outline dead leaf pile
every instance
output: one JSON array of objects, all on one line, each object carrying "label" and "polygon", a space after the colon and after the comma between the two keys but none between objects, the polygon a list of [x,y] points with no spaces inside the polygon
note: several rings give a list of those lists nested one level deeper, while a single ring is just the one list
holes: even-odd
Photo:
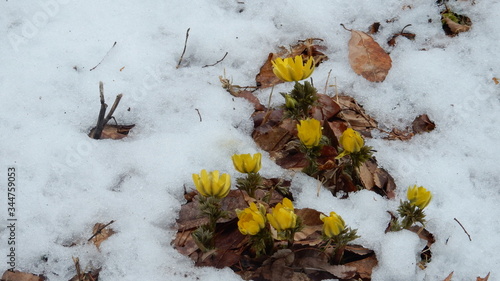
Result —
[{"label": "dead leaf pile", "polygon": [[[319,212],[308,208],[295,210],[305,226],[301,231],[296,233],[293,248],[279,250],[271,256],[256,257],[249,244],[249,237],[241,234],[238,229],[235,209],[243,209],[256,200],[250,197],[244,192],[233,189],[223,201],[222,209],[229,213],[229,217],[218,221],[216,228],[215,250],[203,253],[196,244],[191,234],[196,228],[206,223],[208,219],[200,215],[197,196],[181,207],[177,224],[178,231],[175,239],[172,243],[179,252],[191,258],[197,266],[210,266],[218,268],[229,267],[246,280],[271,280],[275,281],[304,280],[312,280],[335,279],[345,280],[353,278],[370,279],[372,270],[377,264],[377,260],[373,251],[356,245],[347,246],[344,256],[345,263],[341,265],[331,265],[328,260],[328,256],[332,254],[334,250],[332,246],[326,246],[321,237],[322,223]],[[282,187],[290,184],[290,182],[282,182],[276,179],[265,180],[266,191],[275,190],[269,198],[264,198],[265,190],[258,190],[256,197],[267,201],[257,200],[268,208],[282,200],[284,195],[279,191],[278,184]],[[275,248],[279,249],[282,241],[275,241]]]}]

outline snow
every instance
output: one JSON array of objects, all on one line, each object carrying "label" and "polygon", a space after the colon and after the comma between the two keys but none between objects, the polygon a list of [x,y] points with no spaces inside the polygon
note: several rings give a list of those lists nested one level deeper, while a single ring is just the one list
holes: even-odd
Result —
[{"label": "snow", "polygon": [[[336,211],[362,236],[357,242],[374,250],[379,260],[372,280],[442,280],[453,270],[453,280],[468,280],[491,273],[493,281],[500,272],[499,180],[500,132],[497,125],[500,110],[499,87],[491,79],[500,75],[500,60],[497,49],[500,1],[449,1],[449,7],[472,18],[472,30],[450,39],[440,28],[439,7],[432,1],[367,0],[361,1],[207,1],[105,1],[41,0],[32,4],[16,1],[1,1],[0,6],[0,87],[1,186],[7,182],[7,168],[13,166],[17,169],[16,218],[16,269],[45,275],[51,280],[68,280],[74,275],[72,257],[79,257],[83,268],[93,266],[102,267],[99,280],[241,280],[231,269],[195,268],[192,261],[178,253],[170,244],[175,234],[174,222],[183,199],[183,188],[194,189],[190,175],[204,169],[235,173],[230,158],[232,154],[262,152],[250,138],[252,106],[245,100],[234,98],[221,87],[218,76],[225,76],[238,85],[254,85],[254,78],[268,53],[309,37],[323,38],[330,59],[321,65],[312,76],[316,85],[325,85],[330,68],[340,92],[351,95],[385,128],[405,128],[417,115],[425,113],[438,125],[433,132],[416,136],[408,142],[388,141],[378,137],[366,142],[375,148],[378,161],[394,178],[398,187],[396,200],[387,200],[371,192],[361,191],[344,200],[335,198],[323,188],[318,198],[316,181],[301,174],[293,174],[280,168],[264,153],[262,174],[267,177],[285,177],[291,179],[297,208],[311,207],[326,213]],[[424,271],[416,266],[422,243],[414,234],[406,231],[384,234],[389,218],[386,210],[395,210],[407,186],[421,184],[433,192],[434,198],[426,210],[429,231],[435,235],[436,242],[432,247],[432,260]],[[392,54],[393,66],[384,83],[372,83],[355,74],[349,66],[347,44],[350,34],[339,25],[363,31],[376,20],[382,23],[382,29],[373,38]],[[88,130],[95,125],[99,108],[98,81],[103,81],[107,104],[111,104],[118,93],[124,95],[115,115],[119,123],[136,123],[129,137],[119,141],[105,140],[94,141],[87,137]],[[94,224],[112,221],[116,233],[102,244],[100,252],[92,245],[85,243]],[[396,47],[389,47],[385,41],[407,24],[413,25],[405,30],[416,33],[415,42],[399,37]],[[7,194],[2,187],[1,220],[7,223]],[[7,252],[8,228],[1,228],[0,233],[2,255]],[[180,68],[176,69],[188,27],[190,31],[185,56]],[[266,104],[270,89],[257,94]],[[276,93],[271,103],[278,106],[284,100]],[[288,90],[290,84],[275,87],[275,93]],[[218,65],[202,68],[221,59],[227,51],[227,57]],[[471,237],[471,241],[454,218],[461,222]],[[0,272],[8,268],[7,262],[0,262]],[[329,87],[328,94],[333,96],[335,88]]]}]

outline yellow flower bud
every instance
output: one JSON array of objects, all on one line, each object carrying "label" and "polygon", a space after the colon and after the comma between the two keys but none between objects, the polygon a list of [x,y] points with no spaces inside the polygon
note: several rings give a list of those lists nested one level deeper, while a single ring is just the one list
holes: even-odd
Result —
[{"label": "yellow flower bud", "polygon": [[297,224],[297,216],[294,212],[294,207],[292,202],[288,198],[284,198],[282,202],[277,204],[271,211],[271,214],[267,213],[267,218],[270,224],[278,231],[282,231],[295,228]]},{"label": "yellow flower bud", "polygon": [[204,169],[203,169],[200,174],[193,174],[192,177],[197,190],[202,196],[206,197],[210,197],[223,198],[227,196],[230,190],[231,183],[229,174],[222,174],[219,178],[219,171],[213,171],[209,173]]},{"label": "yellow flower bud", "polygon": [[413,187],[409,187],[407,191],[407,197],[410,202],[410,204],[416,206],[421,209],[424,209],[430,202],[432,198],[432,193],[425,188],[421,186],[417,187],[415,184]]},{"label": "yellow flower bud", "polygon": [[322,130],[321,125],[319,120],[313,119],[308,119],[304,120],[300,120],[300,124],[297,124],[298,136],[300,140],[307,148],[311,148],[319,145],[322,135]]},{"label": "yellow flower bud", "polygon": [[297,107],[298,103],[298,101],[290,95],[289,94],[285,94],[287,95],[284,95],[285,101],[285,107],[288,109],[293,109]]},{"label": "yellow flower bud", "polygon": [[345,228],[345,223],[341,216],[340,216],[334,212],[330,212],[330,216],[326,216],[322,214],[320,214],[320,218],[323,222],[323,234],[328,237],[331,238],[340,234]]},{"label": "yellow flower bud", "polygon": [[261,157],[262,157],[261,153],[257,153],[252,156],[250,155],[252,154],[236,154],[232,156],[232,159],[235,169],[241,173],[257,173],[261,168]]},{"label": "yellow flower bud", "polygon": [[289,58],[281,59],[283,58],[278,58],[272,62],[274,74],[279,78],[284,81],[299,81],[308,78],[313,72],[315,67],[314,60],[311,56],[305,64],[304,64],[301,54],[293,58]]},{"label": "yellow flower bud", "polygon": [[351,128],[347,128],[341,135],[339,140],[346,154],[359,152],[364,145],[364,140],[359,132],[356,131]]},{"label": "yellow flower bud", "polygon": [[252,202],[249,207],[242,210],[236,210],[237,215],[239,220],[238,223],[238,228],[240,232],[244,235],[255,235],[261,231],[265,226],[265,207],[259,203],[259,206]]}]

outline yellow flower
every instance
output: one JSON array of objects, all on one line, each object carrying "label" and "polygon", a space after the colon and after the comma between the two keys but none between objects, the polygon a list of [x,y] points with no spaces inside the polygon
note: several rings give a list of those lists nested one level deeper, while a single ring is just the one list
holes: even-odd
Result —
[{"label": "yellow flower", "polygon": [[229,174],[222,174],[219,178],[219,171],[213,171],[209,173],[203,168],[200,175],[196,174],[193,174],[192,177],[197,190],[202,196],[206,197],[210,197],[223,198],[227,196],[229,192],[231,183]]},{"label": "yellow flower", "polygon": [[274,74],[279,78],[284,81],[299,81],[308,78],[313,72],[315,67],[314,60],[311,56],[305,64],[304,63],[301,55],[299,55],[294,58],[289,58],[281,59],[283,58],[278,58],[272,62]]},{"label": "yellow flower", "polygon": [[236,210],[237,215],[239,220],[238,225],[239,231],[244,235],[255,235],[261,231],[265,226],[265,207],[259,203],[259,206],[252,202],[249,207],[242,210]]},{"label": "yellow flower", "polygon": [[407,193],[407,197],[410,202],[410,204],[419,207],[420,209],[424,209],[430,202],[432,198],[432,193],[425,188],[421,186],[417,187],[415,184],[413,187],[409,187]]},{"label": "yellow flower", "polygon": [[277,204],[271,211],[271,214],[267,213],[267,218],[270,224],[278,231],[283,231],[289,229],[295,229],[297,222],[297,216],[294,212],[294,207],[292,202],[288,198],[284,198],[282,202]]},{"label": "yellow flower", "polygon": [[241,173],[257,173],[261,168],[261,153],[257,153],[252,156],[250,155],[252,154],[236,154],[232,156],[232,159],[235,169]]},{"label": "yellow flower", "polygon": [[330,216],[326,216],[322,214],[320,214],[320,218],[323,222],[323,234],[328,237],[331,238],[340,234],[345,228],[345,223],[341,216],[340,216],[334,212],[330,212]]},{"label": "yellow flower", "polygon": [[319,145],[322,135],[322,130],[321,125],[319,120],[313,119],[308,119],[304,120],[300,120],[300,124],[297,124],[298,136],[300,140],[307,148],[311,148]]},{"label": "yellow flower", "polygon": [[364,140],[359,132],[356,131],[351,128],[347,128],[342,134],[340,137],[339,141],[343,148],[346,153],[354,153],[359,152],[364,145]]}]

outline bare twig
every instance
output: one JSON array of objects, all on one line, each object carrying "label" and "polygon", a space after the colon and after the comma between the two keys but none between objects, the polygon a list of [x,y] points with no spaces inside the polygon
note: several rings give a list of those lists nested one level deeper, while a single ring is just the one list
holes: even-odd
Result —
[{"label": "bare twig", "polygon": [[99,83],[100,97],[100,99],[101,105],[99,114],[96,127],[95,128],[94,133],[92,137],[94,139],[100,139],[105,123],[104,122],[104,116],[106,111],[107,105],[105,102],[104,98],[103,83],[101,80]]},{"label": "bare twig", "polygon": [[455,217],[454,219],[462,228],[467,235],[470,241],[472,241],[471,237],[464,227],[460,222],[461,221],[458,221]]},{"label": "bare twig", "polygon": [[100,234],[101,234],[101,232],[102,230],[110,225],[115,222],[115,220],[111,220],[111,221],[97,230],[88,240],[89,241],[90,241],[96,236]]},{"label": "bare twig", "polygon": [[188,28],[186,34],[186,35],[183,51],[180,58],[177,67],[176,65],[177,70],[180,66],[183,59],[183,57],[185,53],[187,45],[187,43],[189,35],[190,28]]},{"label": "bare twig", "polygon": [[224,56],[223,55],[222,59],[219,60],[215,63],[210,65],[206,65],[201,68],[203,68],[211,66],[214,66],[223,61],[228,54],[228,52],[226,52]]},{"label": "bare twig", "polygon": [[197,112],[199,116],[200,122],[202,122],[202,118],[200,112],[196,107],[195,109]]},{"label": "bare twig", "polygon": [[324,93],[325,95],[327,94],[327,90],[330,77],[332,70],[331,68],[330,71],[329,70],[325,85]]},{"label": "bare twig", "polygon": [[122,94],[118,94],[115,99],[114,103],[110,109],[110,112],[109,110],[108,114],[104,120],[104,124],[105,126],[108,122],[113,116],[114,112],[116,109],[123,95]]},{"label": "bare twig", "polygon": [[116,40],[113,45],[108,51],[102,59],[97,65],[90,69],[90,71],[91,71],[98,67],[107,56],[109,53],[117,43]]}]

